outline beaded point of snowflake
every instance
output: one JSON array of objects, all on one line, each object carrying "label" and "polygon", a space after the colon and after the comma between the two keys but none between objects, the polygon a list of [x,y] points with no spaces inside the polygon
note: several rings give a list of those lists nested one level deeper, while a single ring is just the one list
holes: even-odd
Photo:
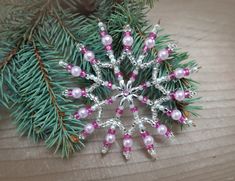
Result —
[{"label": "beaded point of snowflake", "polygon": [[[112,37],[108,34],[106,26],[104,23],[100,22],[98,24],[102,44],[103,44],[110,62],[102,62],[96,59],[94,52],[87,49],[84,45],[79,43],[77,46],[78,50],[83,54],[86,61],[90,62],[95,74],[96,75],[89,74],[84,71],[78,66],[73,65],[62,62],[59,63],[62,66],[75,77],[81,77],[94,82],[90,87],[82,89],[77,87],[66,90],[63,94],[67,97],[69,97],[77,99],[83,96],[93,101],[95,103],[91,106],[81,108],[72,115],[75,119],[84,119],[94,112],[98,112],[95,121],[86,125],[79,135],[79,139],[84,139],[100,127],[108,127],[108,131],[104,140],[101,152],[104,154],[107,153],[111,146],[115,142],[116,136],[116,130],[119,129],[123,135],[123,154],[126,159],[129,159],[131,154],[133,143],[132,134],[137,130],[140,134],[146,149],[153,158],[156,158],[156,145],[153,138],[146,129],[145,124],[149,124],[153,127],[157,129],[157,133],[170,139],[173,135],[172,131],[163,124],[161,124],[158,116],[158,112],[162,112],[172,119],[182,124],[192,124],[192,121],[187,118],[177,109],[172,110],[162,105],[162,103],[172,100],[175,101],[182,101],[186,98],[190,98],[196,93],[189,90],[185,91],[183,90],[169,91],[163,86],[160,84],[176,79],[180,79],[190,75],[190,74],[198,71],[198,67],[192,68],[179,68],[166,76],[158,77],[159,65],[164,61],[168,60],[173,52],[176,45],[169,44],[167,48],[158,51],[157,57],[146,63],[142,63],[150,51],[155,45],[155,43],[159,29],[159,25],[155,25],[153,29],[145,40],[142,52],[138,57],[135,57],[132,52],[132,46],[134,42],[132,35],[132,31],[129,25],[124,27],[123,40],[123,50],[119,58],[115,58],[112,48]],[[101,100],[92,93],[98,86],[104,86],[118,93],[107,99]],[[115,116],[107,120],[101,118],[104,105],[108,105],[113,103],[119,99],[119,105],[116,110]],[[125,58],[129,59],[134,68],[129,80],[125,81],[122,73],[120,70],[120,64]],[[133,84],[137,78],[139,71],[152,67],[152,79],[134,87]],[[152,100],[140,94],[142,91],[153,86],[162,92],[163,96],[155,100]],[[139,115],[138,108],[135,106],[134,99],[136,99],[150,107],[151,111],[151,117],[142,117]],[[121,117],[126,107],[129,108],[133,115],[133,122],[131,128],[127,129],[121,121]],[[113,70],[118,83],[116,84],[102,79],[101,68],[107,68]]]}]

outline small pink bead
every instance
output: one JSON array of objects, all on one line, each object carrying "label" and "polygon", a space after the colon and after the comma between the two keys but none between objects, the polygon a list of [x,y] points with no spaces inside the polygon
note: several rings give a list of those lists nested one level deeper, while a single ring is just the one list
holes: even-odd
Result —
[{"label": "small pink bead", "polygon": [[161,125],[159,121],[155,122],[155,128],[157,128]]},{"label": "small pink bead", "polygon": [[148,99],[147,97],[143,97],[143,101],[141,102],[146,103],[147,103]]},{"label": "small pink bead", "polygon": [[132,151],[132,148],[130,147],[123,147],[123,152],[127,152],[125,153],[130,152]]},{"label": "small pink bead", "polygon": [[169,48],[167,48],[168,53],[171,54],[173,53],[173,50]]},{"label": "small pink bead", "polygon": [[124,46],[124,50],[129,51],[131,51],[131,47],[129,46]]},{"label": "small pink bead", "polygon": [[78,120],[80,119],[80,117],[77,111],[74,115],[74,118]]},{"label": "small pink bead", "polygon": [[131,107],[131,112],[133,112],[133,113],[138,111],[138,108],[137,107],[133,107],[132,109]]},{"label": "small pink bead", "polygon": [[117,114],[122,115],[123,113],[123,109],[117,108],[116,111]]},{"label": "small pink bead", "polygon": [[147,85],[148,84],[144,83],[142,84],[141,84],[143,88],[143,89],[147,89]]},{"label": "small pink bead", "polygon": [[122,73],[120,72],[118,72],[115,74],[117,78],[118,78],[122,77]]},{"label": "small pink bead", "polygon": [[97,60],[95,59],[93,59],[89,62],[93,65],[97,63]]},{"label": "small pink bead", "polygon": [[190,97],[190,92],[189,91],[185,91],[185,97],[188,98]]},{"label": "small pink bead", "polygon": [[146,149],[149,150],[150,150],[154,149],[154,145],[152,144],[148,145],[146,145]]},{"label": "small pink bead", "polygon": [[148,50],[148,48],[145,44],[143,49],[144,53],[146,53]]},{"label": "small pink bead", "polygon": [[85,138],[89,136],[89,133],[84,130],[81,132],[81,135]]},{"label": "small pink bead", "polygon": [[178,120],[180,123],[184,123],[186,119],[183,115],[182,115],[180,119]]},{"label": "small pink bead", "polygon": [[112,89],[112,83],[110,81],[107,86],[108,88]]},{"label": "small pink bead", "polygon": [[110,45],[106,45],[108,46],[105,46],[106,51],[108,51],[112,50],[112,46]]},{"label": "small pink bead", "polygon": [[166,112],[167,116],[171,116],[172,112],[172,110],[169,110]]},{"label": "small pink bead", "polygon": [[86,97],[87,95],[87,93],[85,89],[82,89],[81,93],[83,97]]},{"label": "small pink bead", "polygon": [[82,49],[81,47],[81,53],[84,54],[88,51],[87,50],[84,46]]},{"label": "small pink bead", "polygon": [[135,80],[137,78],[137,74],[133,72],[132,71],[131,77]]},{"label": "small pink bead", "polygon": [[163,61],[161,58],[157,57],[156,60],[157,64],[158,63],[164,62]]},{"label": "small pink bead", "polygon": [[100,34],[103,38],[107,33],[106,31],[101,31]]},{"label": "small pink bead", "polygon": [[112,135],[116,134],[116,130],[114,129],[109,128],[108,130],[108,134],[112,134]]},{"label": "small pink bead", "polygon": [[153,39],[157,38],[156,37],[156,33],[152,32],[150,32],[149,37]]},{"label": "small pink bead", "polygon": [[186,76],[190,75],[190,70],[187,68],[185,68],[184,71],[184,76]]},{"label": "small pink bead", "polygon": [[128,139],[133,137],[132,136],[128,134],[125,134],[124,137],[124,139]]},{"label": "small pink bead", "polygon": [[142,138],[144,138],[150,134],[146,131],[140,133]]},{"label": "small pink bead", "polygon": [[112,145],[107,141],[105,139],[103,143],[104,147],[110,147]]},{"label": "small pink bead", "polygon": [[72,97],[72,89],[69,89],[67,95],[67,96]]},{"label": "small pink bead", "polygon": [[98,121],[93,121],[92,124],[94,127],[96,129],[100,127],[98,123],[96,122]]},{"label": "small pink bead", "polygon": [[67,71],[70,72],[71,72],[71,70],[73,66],[74,65],[68,64],[66,68]]},{"label": "small pink bead", "polygon": [[169,138],[171,137],[172,133],[170,129],[168,129],[165,135]]},{"label": "small pink bead", "polygon": [[90,106],[86,107],[86,108],[88,112],[88,115],[92,114],[93,112],[92,108],[90,107],[92,106]]},{"label": "small pink bead", "polygon": [[173,71],[172,74],[171,72],[169,76],[171,80],[176,78],[175,75],[175,73]]},{"label": "small pink bead", "polygon": [[125,33],[124,31],[124,36],[131,36],[131,32],[130,31],[126,31]]},{"label": "small pink bead", "polygon": [[83,79],[86,75],[86,72],[84,71],[82,71],[80,75]]}]

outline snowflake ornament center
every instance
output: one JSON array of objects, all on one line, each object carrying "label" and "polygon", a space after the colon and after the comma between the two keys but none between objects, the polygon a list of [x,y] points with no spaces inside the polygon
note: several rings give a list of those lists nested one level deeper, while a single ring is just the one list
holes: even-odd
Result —
[{"label": "snowflake ornament center", "polygon": [[[131,154],[133,143],[132,135],[135,131],[139,132],[148,153],[154,158],[156,157],[156,145],[153,138],[146,129],[145,124],[149,124],[157,130],[157,133],[170,139],[174,135],[166,125],[162,124],[158,117],[158,113],[161,112],[172,119],[181,124],[191,124],[191,120],[189,120],[177,109],[170,109],[162,105],[164,102],[171,101],[182,101],[186,98],[191,98],[195,92],[188,90],[179,90],[169,91],[161,84],[176,79],[182,79],[190,74],[198,71],[197,67],[191,68],[179,68],[167,75],[158,78],[159,65],[163,62],[171,59],[175,46],[170,44],[166,48],[159,51],[153,60],[143,62],[152,48],[155,47],[157,35],[159,29],[159,25],[154,26],[153,30],[149,34],[144,43],[141,54],[137,57],[134,56],[132,52],[132,47],[134,43],[134,40],[132,36],[132,31],[129,25],[124,27],[123,38],[123,51],[119,58],[115,58],[112,48],[112,37],[108,34],[106,26],[103,22],[98,23],[101,40],[110,62],[103,62],[95,58],[95,54],[83,45],[79,43],[77,46],[78,50],[84,55],[84,60],[90,62],[91,65],[96,75],[88,74],[78,66],[60,62],[61,67],[62,66],[75,77],[81,77],[94,82],[90,87],[83,89],[77,87],[66,90],[63,94],[67,97],[77,99],[81,97],[85,97],[93,101],[93,105],[81,108],[72,115],[76,119],[84,119],[94,112],[97,112],[96,120],[87,124],[79,135],[80,139],[85,139],[97,129],[100,127],[108,127],[108,131],[103,143],[102,149],[102,153],[107,153],[110,148],[115,141],[116,137],[116,131],[119,129],[123,135],[123,154],[126,159],[129,159]],[[119,104],[116,110],[114,117],[107,120],[102,120],[102,114],[103,106],[111,104],[118,99],[120,99]],[[98,86],[104,86],[118,93],[109,98],[102,100],[92,93]],[[122,72],[120,70],[120,64],[125,58],[129,59],[134,68],[128,81],[124,81]],[[133,84],[136,80],[140,70],[144,70],[152,67],[152,79],[142,83],[142,84],[133,86]],[[134,99],[137,99],[150,108],[152,114],[151,117],[142,117],[139,115],[138,108],[135,106]],[[127,129],[121,121],[121,117],[124,111],[124,108],[129,108],[133,115],[133,123],[131,128]],[[105,80],[102,76],[101,71],[102,68],[107,68],[113,70],[118,83],[117,85]],[[162,97],[154,100],[142,95],[143,90],[154,87],[162,93]]]}]

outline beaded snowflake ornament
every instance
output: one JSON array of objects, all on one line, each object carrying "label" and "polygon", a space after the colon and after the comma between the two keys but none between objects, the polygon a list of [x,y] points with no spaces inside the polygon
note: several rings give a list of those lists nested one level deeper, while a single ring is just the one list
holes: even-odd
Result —
[{"label": "beaded snowflake ornament", "polygon": [[[69,89],[64,92],[65,96],[77,99],[83,96],[93,101],[95,103],[91,106],[81,108],[71,116],[79,120],[87,117],[94,112],[97,112],[96,120],[86,125],[79,135],[79,139],[85,139],[97,129],[101,127],[108,127],[107,133],[103,143],[101,152],[104,154],[107,153],[111,146],[115,141],[117,128],[119,129],[123,135],[123,154],[126,159],[129,159],[132,150],[133,142],[132,136],[135,131],[139,132],[148,153],[154,158],[156,157],[156,150],[154,140],[153,138],[146,129],[145,124],[149,124],[156,129],[159,134],[170,139],[173,135],[172,131],[165,125],[160,123],[158,116],[158,112],[162,112],[172,119],[182,124],[191,124],[191,120],[189,120],[177,109],[172,110],[162,104],[168,101],[182,101],[186,98],[192,97],[194,93],[193,91],[176,90],[177,91],[169,91],[161,84],[176,79],[180,79],[190,75],[190,74],[198,71],[198,68],[179,68],[166,76],[158,77],[159,65],[164,61],[169,59],[174,50],[175,46],[170,44],[168,47],[159,51],[156,58],[146,63],[143,62],[149,52],[155,45],[155,43],[159,29],[159,25],[156,25],[145,40],[142,52],[138,57],[135,57],[132,52],[132,46],[134,42],[132,35],[132,31],[129,25],[124,27],[123,38],[123,50],[119,58],[115,58],[112,48],[112,38],[108,33],[105,23],[99,22],[98,26],[99,28],[101,40],[110,62],[103,62],[96,59],[95,54],[82,44],[77,45],[78,50],[84,55],[84,60],[90,62],[95,74],[96,75],[88,74],[78,66],[73,65],[62,62],[59,63],[62,66],[75,77],[81,77],[94,82],[90,87],[82,89],[77,87]],[[119,101],[119,105],[116,110],[115,116],[107,120],[102,120],[102,113],[104,106],[114,103],[115,101]],[[120,70],[120,64],[125,58],[129,59],[134,68],[134,69],[128,81],[124,80],[123,74]],[[151,81],[147,81],[139,85],[133,86],[140,70],[144,70],[152,67],[152,76]],[[101,100],[93,92],[98,86],[105,86],[117,94],[107,99]],[[142,91],[153,86],[162,92],[163,96],[155,100],[152,100],[146,97],[141,94]],[[138,100],[149,107],[151,110],[151,117],[141,117],[135,104],[134,99]],[[132,112],[133,116],[132,124],[131,128],[127,129],[122,122],[121,118],[125,108],[127,107]],[[104,80],[101,73],[102,68],[112,69],[113,70],[118,83],[117,84]]]}]

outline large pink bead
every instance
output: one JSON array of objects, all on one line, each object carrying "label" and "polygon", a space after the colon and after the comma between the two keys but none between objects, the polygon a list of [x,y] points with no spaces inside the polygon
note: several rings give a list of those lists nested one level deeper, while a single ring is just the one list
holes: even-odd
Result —
[{"label": "large pink bead", "polygon": [[149,135],[144,138],[144,143],[146,146],[153,145],[154,141],[153,137]]},{"label": "large pink bead", "polygon": [[116,138],[114,134],[107,134],[105,140],[107,143],[112,144],[115,140]]},{"label": "large pink bead", "polygon": [[76,98],[77,99],[81,97],[82,93],[82,92],[80,88],[75,88],[72,90],[72,94],[73,98]]},{"label": "large pink bead", "polygon": [[123,45],[127,46],[128,47],[132,46],[133,42],[134,42],[133,37],[129,36],[125,36],[123,39]]},{"label": "large pink bead", "polygon": [[95,56],[93,52],[92,51],[88,51],[84,54],[84,58],[85,60],[90,62],[90,61],[94,60]]},{"label": "large pink bead", "polygon": [[145,45],[150,49],[154,47],[155,45],[155,40],[151,38],[147,38],[145,41]]},{"label": "large pink bead", "polygon": [[163,135],[165,135],[166,134],[168,129],[167,128],[164,124],[160,124],[157,128],[157,130],[158,134]]},{"label": "large pink bead", "polygon": [[160,50],[158,53],[158,57],[162,60],[164,60],[168,59],[169,55],[168,51],[165,49],[164,50]]},{"label": "large pink bead", "polygon": [[126,138],[128,139],[123,139],[123,146],[126,147],[132,147],[133,145],[133,140],[130,138]]},{"label": "large pink bead", "polygon": [[102,43],[104,46],[111,45],[113,40],[111,36],[110,35],[106,35],[102,37]]},{"label": "large pink bead", "polygon": [[184,69],[180,68],[177,68],[174,72],[176,78],[179,79],[183,78],[184,76]]},{"label": "large pink bead", "polygon": [[185,92],[181,90],[177,90],[179,91],[176,91],[174,95],[175,99],[179,101],[183,101],[185,98]]},{"label": "large pink bead", "polygon": [[93,124],[90,124],[90,123],[86,125],[84,129],[86,132],[90,134],[94,132],[94,128]]},{"label": "large pink bead", "polygon": [[75,77],[79,77],[82,71],[80,67],[76,66],[73,66],[71,69],[71,74]]},{"label": "large pink bead", "polygon": [[81,119],[82,118],[86,118],[88,115],[88,110],[85,108],[80,108],[78,112],[78,113]]},{"label": "large pink bead", "polygon": [[181,116],[182,118],[182,113],[178,110],[176,109],[172,111],[171,114],[171,118],[174,120],[180,120]]}]

